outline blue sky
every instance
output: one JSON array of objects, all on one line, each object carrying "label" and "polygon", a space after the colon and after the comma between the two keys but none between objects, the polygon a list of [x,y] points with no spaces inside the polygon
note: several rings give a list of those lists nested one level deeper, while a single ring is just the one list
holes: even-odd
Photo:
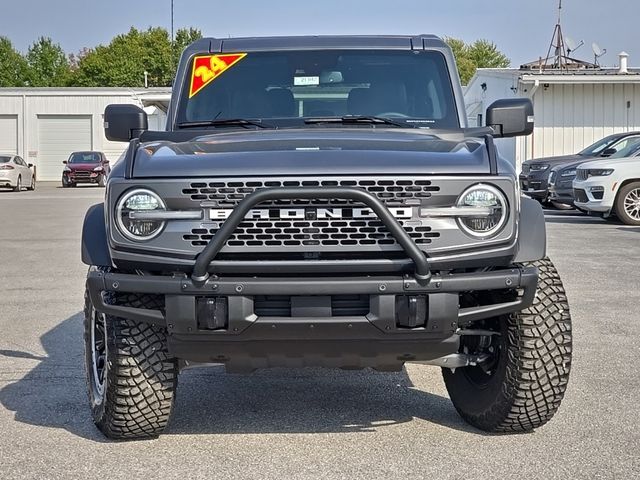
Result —
[{"label": "blue sky", "polygon": [[[430,33],[461,38],[467,41],[486,38],[496,43],[511,59],[514,66],[533,60],[546,54],[557,15],[557,0],[315,0],[244,0],[240,1],[208,0],[175,0],[175,27],[194,26],[211,36],[285,35],[292,34],[403,34]],[[25,51],[30,43],[39,36],[50,36],[69,53],[107,42],[116,34],[127,31],[131,25],[141,28],[170,25],[170,0],[0,0],[0,35],[8,36],[19,50]],[[566,36],[586,42],[575,56],[592,60],[591,43],[597,42],[609,51],[601,63],[615,66],[619,51],[625,50],[631,55],[630,65],[640,66],[640,0],[563,0],[563,27]]]}]

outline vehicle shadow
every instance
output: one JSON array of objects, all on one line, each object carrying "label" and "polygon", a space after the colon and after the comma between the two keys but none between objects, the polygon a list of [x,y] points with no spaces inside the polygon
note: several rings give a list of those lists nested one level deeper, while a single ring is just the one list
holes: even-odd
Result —
[{"label": "vehicle shadow", "polygon": [[577,215],[573,216],[565,215],[561,215],[553,216],[545,215],[545,222],[551,224],[564,224],[595,225],[604,225],[611,224],[611,222],[608,222],[601,218],[585,215]]},{"label": "vehicle shadow", "polygon": [[[349,371],[322,369],[285,369],[263,370],[246,376],[227,374],[222,367],[215,366],[186,370],[181,374],[176,404],[166,435],[208,434],[371,432],[384,427],[420,419],[453,429],[481,435],[485,434],[467,425],[458,415],[448,398],[416,389],[405,370],[397,373],[382,373],[369,370]],[[0,363],[39,362],[26,375],[0,389],[0,403],[14,414],[15,420],[31,425],[64,429],[86,439],[101,442],[107,441],[92,423],[85,391],[82,345],[82,318],[79,312],[40,337],[46,355],[42,356],[20,351],[0,350]]]}]

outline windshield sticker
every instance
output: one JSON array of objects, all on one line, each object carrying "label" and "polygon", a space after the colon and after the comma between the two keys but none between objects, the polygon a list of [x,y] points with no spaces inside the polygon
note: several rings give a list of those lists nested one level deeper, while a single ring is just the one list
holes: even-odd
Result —
[{"label": "windshield sticker", "polygon": [[320,77],[316,76],[296,76],[298,77],[294,77],[294,86],[316,86],[320,84]]},{"label": "windshield sticker", "polygon": [[215,55],[197,56],[194,58],[189,95],[190,99],[224,72],[244,58],[248,54],[244,53],[237,53],[235,54],[227,54]]}]

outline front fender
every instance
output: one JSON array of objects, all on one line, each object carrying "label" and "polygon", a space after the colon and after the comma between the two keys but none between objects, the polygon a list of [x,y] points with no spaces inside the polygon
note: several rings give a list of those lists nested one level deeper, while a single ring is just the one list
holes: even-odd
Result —
[{"label": "front fender", "polygon": [[82,262],[90,266],[95,266],[112,267],[112,261],[108,245],[104,209],[104,204],[100,203],[90,207],[85,216],[82,233],[81,254]]},{"label": "front fender", "polygon": [[519,230],[517,254],[514,260],[517,263],[530,262],[542,259],[546,257],[546,227],[544,215],[541,205],[538,201],[523,196],[521,199],[521,206],[519,222]]}]

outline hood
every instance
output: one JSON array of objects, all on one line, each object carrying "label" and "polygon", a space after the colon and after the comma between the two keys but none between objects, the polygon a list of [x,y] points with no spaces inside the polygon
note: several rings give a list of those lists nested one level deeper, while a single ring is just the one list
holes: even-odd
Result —
[{"label": "hood", "polygon": [[573,162],[582,161],[588,161],[590,157],[583,157],[574,153],[573,155],[558,156],[533,159],[523,162],[523,164],[546,164],[555,165]]},{"label": "hood", "polygon": [[606,159],[594,161],[590,161],[582,164],[580,166],[581,169],[601,169],[621,167],[629,167],[636,166],[640,171],[640,157],[635,157],[631,158],[626,158]]},{"label": "hood", "polygon": [[217,176],[365,174],[489,174],[489,160],[483,140],[466,138],[460,133],[435,134],[429,130],[365,128],[338,129],[321,127],[313,128],[254,131],[238,131],[201,136],[188,142],[176,143],[165,141],[142,143],[137,153],[133,167],[133,176],[139,178]]},{"label": "hood", "polygon": [[92,170],[100,165],[99,163],[95,163],[85,164],[87,163],[69,164],[69,163],[66,165],[70,170],[75,171],[92,171]]}]

